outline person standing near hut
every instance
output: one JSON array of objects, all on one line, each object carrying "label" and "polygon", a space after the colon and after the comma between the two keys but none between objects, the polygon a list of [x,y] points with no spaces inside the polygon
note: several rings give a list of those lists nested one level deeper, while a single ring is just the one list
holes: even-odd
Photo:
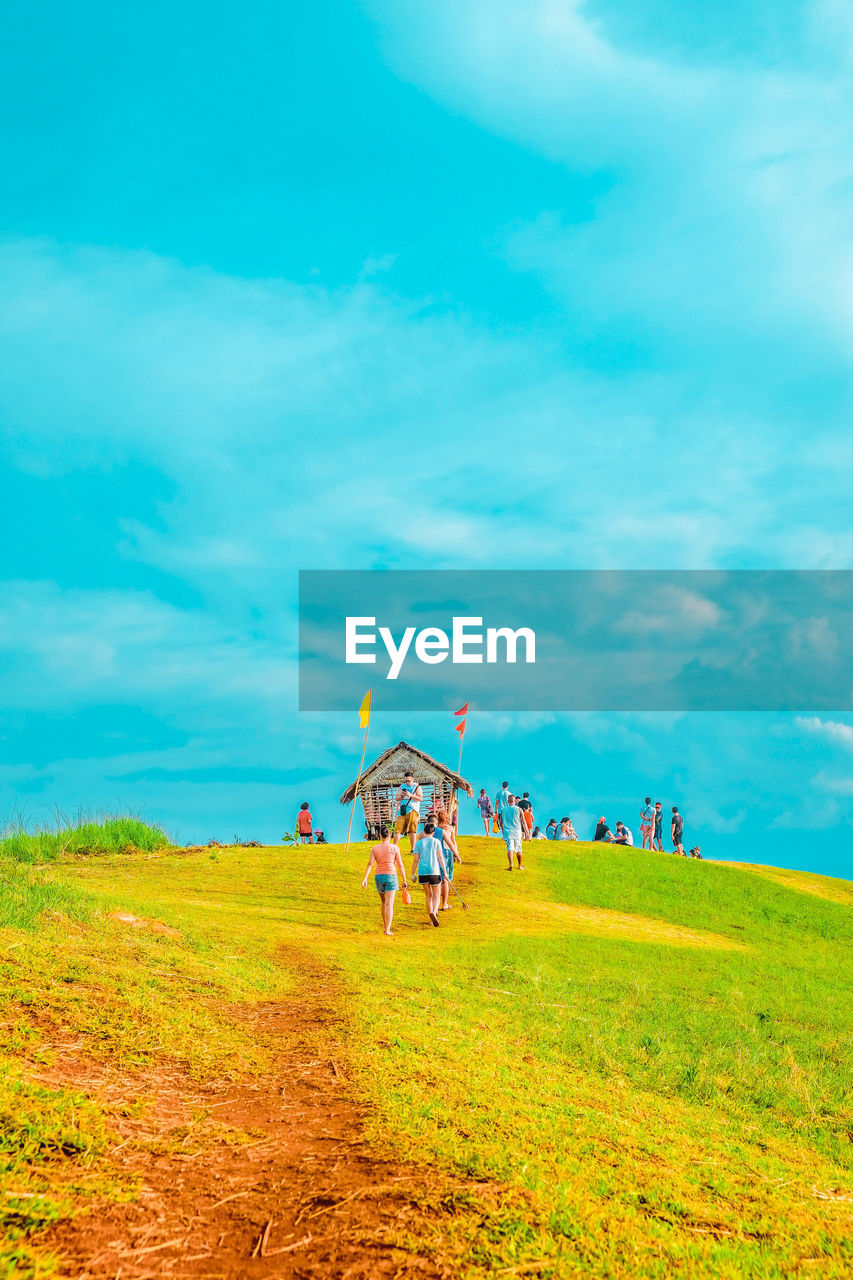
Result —
[{"label": "person standing near hut", "polygon": [[460,861],[456,841],[456,834],[445,810],[439,810],[434,834],[436,839],[441,841],[446,873],[440,887],[440,910],[449,910],[451,905],[449,901],[450,887],[454,872],[454,865],[456,861]]},{"label": "person standing near hut", "polygon": [[413,772],[407,771],[404,776],[404,781],[395,795],[395,801],[398,805],[398,815],[396,819],[394,831],[397,836],[405,834],[409,836],[411,850],[414,850],[417,835],[420,806],[423,798],[423,793],[421,785],[415,782]]},{"label": "person standing near hut", "polygon": [[375,865],[376,869],[374,880],[379,895],[384,935],[393,937],[391,926],[392,922],[395,896],[399,886],[399,876],[402,876],[404,890],[408,887],[404,865],[398,845],[391,841],[388,825],[383,825],[380,829],[381,840],[371,850],[361,888],[366,888],[371,869]]},{"label": "person standing near hut", "polygon": [[420,884],[424,886],[426,910],[434,927],[439,927],[438,913],[440,901],[442,880],[446,877],[446,866],[441,842],[434,835],[435,827],[431,821],[426,821],[423,834],[415,846],[411,872],[413,882],[416,875]]}]

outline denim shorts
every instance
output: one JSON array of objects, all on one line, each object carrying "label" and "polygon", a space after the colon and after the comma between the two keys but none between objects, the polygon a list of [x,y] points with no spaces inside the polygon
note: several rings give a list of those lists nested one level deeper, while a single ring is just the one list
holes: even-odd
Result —
[{"label": "denim shorts", "polygon": [[377,891],[381,894],[390,891],[396,891],[399,887],[398,876],[395,874],[381,873],[374,876]]}]

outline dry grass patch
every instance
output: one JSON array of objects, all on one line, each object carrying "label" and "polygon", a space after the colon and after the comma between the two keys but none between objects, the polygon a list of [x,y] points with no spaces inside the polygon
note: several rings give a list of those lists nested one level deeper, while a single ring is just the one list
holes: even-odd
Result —
[{"label": "dry grass patch", "polygon": [[829,901],[853,906],[853,883],[848,881],[801,871],[762,865],[736,862],[715,863],[719,866],[732,866],[801,893],[811,894]]},{"label": "dry grass patch", "polygon": [[547,932],[567,930],[600,937],[622,937],[630,940],[682,947],[699,947],[727,950],[746,950],[744,945],[722,935],[678,926],[664,920],[623,913],[602,908],[582,907],[552,902],[524,901],[519,904],[519,915],[524,918],[526,933],[530,915],[552,926]]}]

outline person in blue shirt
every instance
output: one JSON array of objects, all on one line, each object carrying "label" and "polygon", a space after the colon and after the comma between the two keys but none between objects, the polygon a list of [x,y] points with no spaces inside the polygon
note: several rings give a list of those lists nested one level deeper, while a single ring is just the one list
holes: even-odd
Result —
[{"label": "person in blue shirt", "polygon": [[552,818],[547,825],[545,831],[546,838],[552,840],[557,838],[558,825],[556,819]]},{"label": "person in blue shirt", "polygon": [[502,829],[503,825],[502,818],[503,811],[510,800],[510,794],[508,788],[508,782],[504,781],[501,785],[501,789],[495,797],[494,813]]},{"label": "person in blue shirt", "polygon": [[515,796],[508,794],[508,803],[504,806],[502,814],[503,820],[502,829],[507,851],[509,872],[513,870],[513,855],[515,852],[518,871],[523,870],[522,855],[522,842],[526,835],[526,827],[521,810],[515,802]]},{"label": "person in blue shirt", "polygon": [[414,883],[416,874],[420,884],[424,886],[426,907],[429,918],[434,927],[439,927],[438,911],[440,902],[442,881],[447,878],[446,866],[443,851],[442,842],[435,838],[435,827],[433,821],[427,821],[424,826],[423,835],[414,846],[411,878]]}]

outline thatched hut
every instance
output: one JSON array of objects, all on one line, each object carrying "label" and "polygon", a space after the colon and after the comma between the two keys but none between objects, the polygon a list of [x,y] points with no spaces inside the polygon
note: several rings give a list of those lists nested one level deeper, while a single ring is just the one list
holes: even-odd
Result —
[{"label": "thatched hut", "polygon": [[407,772],[411,771],[423,790],[423,800],[420,810],[422,823],[428,813],[444,807],[449,812],[454,792],[473,796],[473,789],[465,779],[425,753],[403,741],[384,752],[363,771],[359,780],[354,781],[345,791],[340,799],[341,804],[352,804],[358,787],[358,794],[362,801],[369,838],[377,838],[379,827],[384,823],[392,823],[395,812],[394,797]]}]

